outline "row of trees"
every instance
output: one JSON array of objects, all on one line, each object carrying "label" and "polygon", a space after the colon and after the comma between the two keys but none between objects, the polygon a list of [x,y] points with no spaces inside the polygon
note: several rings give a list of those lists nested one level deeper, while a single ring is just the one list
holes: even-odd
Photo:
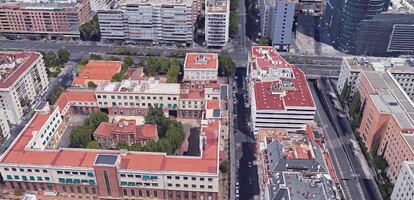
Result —
[{"label": "row of trees", "polygon": [[[143,56],[154,57],[161,56],[161,52],[156,52],[149,50],[144,51],[142,50],[138,50],[127,48],[119,48],[118,50],[112,51],[107,52],[107,54],[123,55],[134,56]],[[171,51],[169,56],[172,57],[179,58],[183,58],[185,57],[185,53],[182,51]]]},{"label": "row of trees", "polygon": [[236,12],[232,12],[230,13],[229,22],[229,37],[233,38],[237,35],[238,31],[239,20],[238,16]]},{"label": "row of trees", "polygon": [[75,148],[90,148],[95,149],[99,148],[99,145],[94,141],[93,140],[93,133],[98,127],[102,122],[106,122],[109,120],[108,116],[104,113],[99,111],[99,112],[92,113],[85,121],[83,125],[75,128],[76,129],[73,129],[70,135],[70,147]]},{"label": "row of trees", "polygon": [[56,53],[51,51],[45,52],[41,52],[41,53],[43,56],[44,62],[47,69],[48,76],[51,77],[57,77],[61,71],[61,68],[63,68],[65,63],[69,61],[70,57],[70,52],[67,50],[63,48],[60,48]]},{"label": "row of trees", "polygon": [[162,56],[163,57],[152,57],[147,59],[147,63],[144,69],[144,73],[148,76],[165,75],[167,76],[167,82],[170,83],[177,83],[178,81],[178,76],[180,73],[180,69],[181,69],[179,60],[175,58],[170,59]]},{"label": "row of trees", "polygon": [[128,75],[126,74],[130,66],[134,65],[134,61],[132,57],[125,57],[123,61],[123,63],[120,72],[117,73],[113,76],[111,81],[116,82],[123,81],[121,80],[128,79]]}]

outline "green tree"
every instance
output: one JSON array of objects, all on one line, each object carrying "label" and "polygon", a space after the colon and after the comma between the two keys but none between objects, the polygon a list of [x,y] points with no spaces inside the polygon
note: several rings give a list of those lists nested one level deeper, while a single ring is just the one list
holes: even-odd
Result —
[{"label": "green tree", "polygon": [[79,64],[82,65],[86,65],[89,61],[89,59],[82,59]]},{"label": "green tree", "polygon": [[103,60],[102,56],[95,54],[90,54],[89,57],[90,60]]},{"label": "green tree", "polygon": [[56,67],[60,67],[60,63],[58,59],[58,56],[53,52],[49,51],[47,52],[41,52],[41,53],[43,56],[44,62],[46,67],[49,68]]},{"label": "green tree", "polygon": [[349,109],[350,114],[353,122],[354,122],[354,126],[357,126],[359,122],[360,112],[361,104],[360,93],[357,91],[354,96],[350,104]]},{"label": "green tree", "polygon": [[171,65],[168,70],[167,75],[167,82],[170,83],[177,83],[178,81],[178,76],[180,72],[180,67],[179,63],[175,62],[171,62]]},{"label": "green tree", "polygon": [[230,10],[232,11],[236,11],[238,9],[239,5],[239,0],[231,0],[230,3]]},{"label": "green tree", "polygon": [[129,147],[127,143],[128,142],[123,141],[119,141],[116,146],[117,151],[118,150],[123,149],[129,149]]},{"label": "green tree", "polygon": [[134,59],[132,57],[128,56],[126,56],[125,58],[124,56],[123,62],[126,66],[130,66],[134,65]]},{"label": "green tree", "polygon": [[153,140],[150,140],[150,142],[149,140],[143,148],[144,151],[149,152],[160,152],[160,150],[159,146],[157,142]]},{"label": "green tree", "polygon": [[230,14],[229,25],[229,36],[232,38],[234,38],[238,32],[238,28],[239,22],[238,16],[235,12],[231,12]]},{"label": "green tree", "polygon": [[58,86],[54,91],[53,89],[53,93],[48,99],[48,101],[51,105],[55,103],[58,98],[66,89],[64,87],[60,86]]},{"label": "green tree", "polygon": [[95,130],[102,122],[108,122],[109,120],[108,115],[104,113],[99,111],[91,114],[85,121],[85,125],[90,127]]},{"label": "green tree", "polygon": [[92,134],[93,130],[91,127],[87,126],[82,126],[78,127],[73,130],[72,131],[69,137],[70,141],[70,146],[74,148],[84,148],[86,147],[88,143],[92,141]]},{"label": "green tree", "polygon": [[67,49],[61,48],[57,51],[57,56],[60,63],[60,64],[64,65],[63,64],[69,61],[71,55],[69,51]]},{"label": "green tree", "polygon": [[142,151],[142,147],[143,148],[139,143],[133,143],[135,144],[131,144],[128,149],[130,151]]},{"label": "green tree", "polygon": [[88,88],[90,88],[94,89],[98,86],[92,81],[89,81],[87,84]]},{"label": "green tree", "polygon": [[264,46],[269,46],[270,44],[270,40],[266,37],[261,37],[259,41],[259,45]]},{"label": "green tree", "polygon": [[227,160],[222,161],[220,164],[219,168],[222,173],[227,173],[225,174],[229,173],[230,169],[230,164],[229,160],[225,159]]},{"label": "green tree", "polygon": [[96,15],[88,22],[87,22],[80,26],[80,36],[82,40],[95,41],[99,41],[100,39],[100,31],[98,19],[97,15]]},{"label": "green tree", "polygon": [[344,86],[340,95],[340,99],[346,103],[348,102],[348,99],[351,92],[351,88],[348,84],[348,82],[346,79]]},{"label": "green tree", "polygon": [[100,149],[99,144],[95,141],[91,141],[87,143],[86,146],[87,149]]},{"label": "green tree", "polygon": [[110,58],[109,56],[107,60],[112,61],[120,61],[121,59],[119,57],[115,56],[110,56]]},{"label": "green tree", "polygon": [[161,124],[166,118],[162,109],[163,108],[149,106],[149,110],[147,114],[144,118],[145,118],[145,123],[148,124]]},{"label": "green tree", "polygon": [[235,64],[231,57],[227,55],[220,55],[219,58],[219,75],[222,76],[230,76],[234,73],[235,69]]}]

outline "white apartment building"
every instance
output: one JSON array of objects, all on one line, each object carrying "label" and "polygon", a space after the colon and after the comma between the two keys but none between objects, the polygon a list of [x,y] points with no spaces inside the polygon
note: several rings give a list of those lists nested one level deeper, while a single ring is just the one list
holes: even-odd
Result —
[{"label": "white apartment building", "polygon": [[263,35],[268,37],[272,40],[272,44],[277,50],[282,51],[288,51],[291,44],[293,40],[292,31],[293,24],[295,12],[295,7],[296,3],[292,1],[286,0],[260,0],[259,3],[261,31]]},{"label": "white apartment building", "polygon": [[227,43],[229,39],[229,25],[230,9],[230,5],[229,0],[205,0],[205,39],[207,47],[224,47]]},{"label": "white apartment building", "polygon": [[0,110],[0,137],[7,138],[10,136],[10,128],[8,123],[5,117],[5,112],[1,107]]},{"label": "white apartment building", "polygon": [[218,54],[214,53],[187,53],[186,56],[184,63],[184,81],[206,82],[213,81],[217,81],[218,75]]},{"label": "white apartment building", "polygon": [[95,90],[98,107],[102,109],[108,109],[108,114],[131,115],[144,115],[150,106],[171,110],[177,110],[179,102],[180,88],[180,84],[172,83],[160,83],[157,80],[152,79],[142,82],[136,81],[125,80],[121,82],[102,82]]},{"label": "white apartment building", "polygon": [[370,57],[343,57],[343,59],[337,84],[337,90],[339,94],[341,94],[346,82],[350,89],[350,100],[358,89],[360,75],[362,71],[375,71],[379,72],[389,70],[390,72],[400,85],[401,87],[413,101],[414,97],[414,90],[413,86],[414,82],[414,65],[410,59],[398,58],[392,58]]},{"label": "white apartment building", "polygon": [[248,77],[250,78],[249,83],[249,90],[251,98],[251,103],[253,130],[256,135],[260,128],[271,128],[286,129],[287,131],[294,132],[300,130],[305,130],[306,124],[314,119],[316,108],[308,85],[304,73],[297,67],[289,64],[278,54],[274,48],[262,46],[254,46],[251,53],[249,63]]},{"label": "white apartment building", "polygon": [[194,21],[197,14],[196,6],[192,0],[156,0],[152,1],[146,0],[125,0],[118,2],[117,8],[112,10],[98,11],[98,18],[100,26],[101,35],[101,39],[106,40],[123,40],[129,43],[134,43],[152,45],[191,45],[193,40]]},{"label": "white apartment building", "polygon": [[5,117],[8,122],[16,124],[20,122],[21,117],[30,110],[29,108],[34,105],[36,101],[45,92],[49,82],[47,77],[46,70],[41,54],[33,52],[0,52],[0,108],[3,109],[3,113],[5,113]]},{"label": "white apartment building", "polygon": [[96,12],[99,10],[109,10],[113,1],[114,0],[89,0],[90,5],[91,9],[91,11]]},{"label": "white apartment building", "polygon": [[27,144],[26,148],[41,150],[49,149],[52,148],[56,148],[60,139],[64,132],[61,129],[61,125],[63,121],[63,116],[62,116],[59,108],[55,106],[51,106],[46,102],[40,102],[40,103],[35,110],[40,115],[37,117],[47,118],[42,125],[40,129],[32,132],[33,136],[31,140]]},{"label": "white apartment building", "polygon": [[410,200],[414,199],[414,161],[407,161],[403,162],[396,182],[391,196],[391,200]]}]

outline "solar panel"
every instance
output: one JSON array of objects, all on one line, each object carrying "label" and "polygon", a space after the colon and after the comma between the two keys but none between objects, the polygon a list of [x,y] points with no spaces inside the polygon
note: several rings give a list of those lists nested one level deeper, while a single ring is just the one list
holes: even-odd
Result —
[{"label": "solar panel", "polygon": [[116,162],[118,158],[118,155],[98,155],[96,160],[95,163],[97,165],[115,165]]}]

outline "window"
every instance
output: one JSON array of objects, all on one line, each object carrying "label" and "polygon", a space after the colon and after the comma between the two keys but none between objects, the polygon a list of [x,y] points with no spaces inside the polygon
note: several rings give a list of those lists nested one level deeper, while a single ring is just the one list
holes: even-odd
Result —
[{"label": "window", "polygon": [[184,188],[188,188],[188,184],[184,184],[183,186]]},{"label": "window", "polygon": [[141,175],[135,175],[135,178],[141,178]]},{"label": "window", "polygon": [[131,174],[128,174],[127,177],[132,178],[135,176]]},{"label": "window", "polygon": [[120,174],[121,177],[126,177],[126,174]]},{"label": "window", "polygon": [[126,196],[128,195],[127,190],[128,189],[123,189],[123,195]]},{"label": "window", "polygon": [[81,193],[81,189],[80,186],[77,186],[77,192],[80,193]]},{"label": "window", "polygon": [[67,190],[65,186],[63,184],[62,187],[63,192],[67,193]]},{"label": "window", "polygon": [[208,185],[208,189],[212,189],[214,187],[212,185]]},{"label": "window", "polygon": [[192,188],[196,188],[196,185],[194,184],[192,184]]},{"label": "window", "polygon": [[200,181],[204,181],[205,179],[204,178],[200,178]]},{"label": "window", "polygon": [[66,174],[70,174],[70,172],[68,171],[63,172]]},{"label": "window", "polygon": [[135,196],[135,190],[133,189],[131,189],[130,194],[131,192],[131,196]]},{"label": "window", "polygon": [[20,168],[19,170],[20,172],[24,172],[24,169]]},{"label": "window", "polygon": [[45,180],[48,181],[51,179],[49,177],[45,177]]},{"label": "window", "polygon": [[196,179],[196,177],[192,177],[192,180],[195,181]]},{"label": "window", "polygon": [[180,177],[179,176],[175,176],[175,180],[180,180]]},{"label": "window", "polygon": [[86,172],[79,172],[81,176],[82,175],[86,175]]},{"label": "window", "polygon": [[96,188],[94,187],[92,187],[92,193],[95,194],[96,194]]},{"label": "window", "polygon": [[32,172],[32,169],[27,169],[27,172]]},{"label": "window", "polygon": [[89,190],[88,187],[85,187],[84,190],[86,194],[89,194]]},{"label": "window", "polygon": [[208,181],[211,181],[209,182],[213,181],[213,178],[208,178]]},{"label": "window", "polygon": [[17,171],[16,168],[12,168],[12,171]]},{"label": "window", "polygon": [[74,193],[74,189],[73,186],[69,186],[70,192],[73,193]]},{"label": "window", "polygon": [[152,196],[150,194],[150,191],[148,190],[146,190],[146,196],[148,197]]},{"label": "window", "polygon": [[168,187],[172,187],[172,184],[170,183],[167,184]]},{"label": "window", "polygon": [[79,173],[77,172],[72,172],[73,175],[79,175]]},{"label": "window", "polygon": [[40,172],[40,170],[39,169],[35,169],[35,172]]},{"label": "window", "polygon": [[184,180],[188,180],[188,177],[184,176],[186,177],[183,177]]},{"label": "window", "polygon": [[206,187],[204,185],[200,185],[200,188],[203,189]]},{"label": "window", "polygon": [[171,179],[172,177],[171,176],[167,176],[167,179]]},{"label": "window", "polygon": [[177,184],[174,186],[179,187],[180,187],[180,184]]},{"label": "window", "polygon": [[9,168],[4,168],[5,171],[9,171]]},{"label": "window", "polygon": [[15,175],[14,178],[14,179],[19,180],[19,176]]}]

